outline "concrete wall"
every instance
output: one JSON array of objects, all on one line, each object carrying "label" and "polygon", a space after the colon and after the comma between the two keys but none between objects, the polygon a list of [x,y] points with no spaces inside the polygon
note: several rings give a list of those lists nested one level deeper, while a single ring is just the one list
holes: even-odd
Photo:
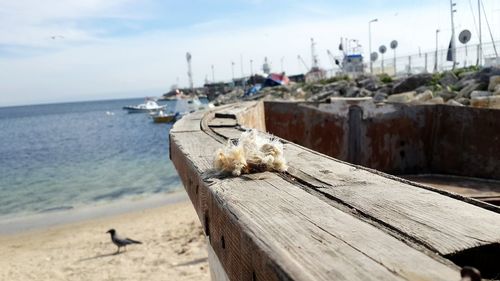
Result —
[{"label": "concrete wall", "polygon": [[488,178],[500,179],[500,120],[500,110],[491,110],[439,105],[426,105],[410,106],[403,104],[392,104],[376,105],[369,99],[337,99],[328,104],[273,102],[264,102],[266,129],[273,134],[338,159],[394,174],[436,173]]}]

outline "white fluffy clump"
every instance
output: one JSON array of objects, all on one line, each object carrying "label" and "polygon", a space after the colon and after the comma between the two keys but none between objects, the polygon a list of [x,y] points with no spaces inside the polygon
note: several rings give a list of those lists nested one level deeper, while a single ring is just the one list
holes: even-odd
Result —
[{"label": "white fluffy clump", "polygon": [[283,154],[283,145],[277,138],[259,136],[257,130],[250,130],[242,133],[236,145],[229,140],[225,147],[217,151],[214,162],[215,169],[220,172],[226,172],[231,173],[235,176],[239,176],[243,173],[248,173],[274,170],[282,172],[287,170],[287,166]]}]

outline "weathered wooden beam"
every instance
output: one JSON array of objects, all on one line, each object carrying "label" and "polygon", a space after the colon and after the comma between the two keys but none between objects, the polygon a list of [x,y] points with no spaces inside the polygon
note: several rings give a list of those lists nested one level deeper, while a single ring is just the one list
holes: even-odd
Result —
[{"label": "weathered wooden beam", "polygon": [[500,215],[442,194],[401,181],[389,176],[345,163],[285,141],[285,156],[290,166],[288,173],[280,174],[268,172],[242,176],[221,178],[212,169],[213,154],[227,139],[240,137],[242,127],[265,128],[262,103],[251,102],[199,113],[195,117],[179,120],[170,135],[171,157],[209,238],[210,245],[230,280],[458,280],[460,270],[443,256],[482,245],[500,243]]}]

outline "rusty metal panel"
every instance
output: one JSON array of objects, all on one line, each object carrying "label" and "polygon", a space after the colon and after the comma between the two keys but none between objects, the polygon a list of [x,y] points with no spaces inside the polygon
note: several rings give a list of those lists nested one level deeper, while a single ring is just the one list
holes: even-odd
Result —
[{"label": "rusty metal panel", "polygon": [[269,132],[280,137],[330,156],[343,160],[347,160],[347,152],[348,148],[347,141],[347,131],[348,127],[346,118],[327,112],[318,110],[316,107],[297,103],[269,102],[265,102],[265,111],[266,127]]},{"label": "rusty metal panel", "polygon": [[363,100],[357,101],[339,99],[327,104],[276,102],[264,102],[266,127],[269,132],[278,136],[335,158],[393,174],[410,174],[427,173],[457,175],[495,179],[500,179],[500,110],[440,105],[422,105],[390,104],[376,105],[371,101]]},{"label": "rusty metal panel", "polygon": [[434,145],[432,166],[432,170],[438,173],[495,179],[500,179],[500,110],[490,109],[482,109],[466,107],[438,106],[437,117],[439,121],[439,126],[434,141]]},{"label": "rusty metal panel", "polygon": [[429,172],[428,166],[430,156],[428,152],[432,150],[432,144],[431,139],[433,127],[432,110],[432,106],[408,106],[407,105],[383,105],[392,109],[380,114],[374,115],[362,120],[362,153],[360,165],[386,172],[395,174],[408,173],[416,173]]}]

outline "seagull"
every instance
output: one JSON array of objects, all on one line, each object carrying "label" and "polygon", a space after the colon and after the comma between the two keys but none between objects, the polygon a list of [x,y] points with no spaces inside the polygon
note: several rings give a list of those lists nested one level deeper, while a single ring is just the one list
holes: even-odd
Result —
[{"label": "seagull", "polygon": [[124,246],[126,251],[126,246],[130,244],[142,244],[142,242],[119,236],[116,232],[115,229],[111,229],[106,232],[106,233],[110,233],[112,242],[118,247],[116,254],[117,254],[120,252],[120,248]]}]

